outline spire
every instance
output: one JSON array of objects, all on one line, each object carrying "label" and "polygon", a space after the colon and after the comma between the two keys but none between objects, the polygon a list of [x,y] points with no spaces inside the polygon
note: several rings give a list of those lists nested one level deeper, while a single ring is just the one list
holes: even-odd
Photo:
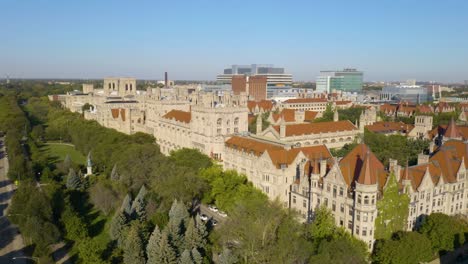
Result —
[{"label": "spire", "polygon": [[366,185],[369,185],[376,184],[376,180],[375,177],[372,177],[371,172],[371,165],[370,158],[371,154],[369,148],[367,148],[367,152],[366,152],[363,164],[361,168],[360,174],[358,179],[358,183]]},{"label": "spire", "polygon": [[444,134],[444,137],[455,139],[456,138],[460,138],[462,137],[460,131],[459,133],[458,127],[457,127],[453,118],[452,116],[452,118],[447,128],[447,129]]}]

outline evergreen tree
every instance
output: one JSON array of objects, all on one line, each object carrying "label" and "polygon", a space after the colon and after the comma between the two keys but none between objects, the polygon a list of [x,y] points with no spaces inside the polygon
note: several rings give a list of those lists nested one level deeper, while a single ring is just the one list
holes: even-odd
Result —
[{"label": "evergreen tree", "polygon": [[124,199],[121,206],[121,211],[125,212],[127,216],[131,216],[133,211],[132,210],[132,199],[130,195],[131,194],[127,194]]},{"label": "evergreen tree", "polygon": [[158,226],[156,225],[149,239],[146,250],[147,255],[148,259],[148,264],[153,263],[158,263],[159,259],[158,257],[159,247],[162,235],[160,230]]},{"label": "evergreen tree", "polygon": [[71,168],[72,162],[69,154],[67,154],[64,159],[63,164],[63,168],[65,171],[65,172]]},{"label": "evergreen tree", "polygon": [[202,264],[203,260],[203,258],[199,252],[196,248],[193,248],[191,252],[192,258],[195,264]]},{"label": "evergreen tree", "polygon": [[189,221],[190,222],[188,222],[184,237],[185,243],[185,249],[190,249],[195,248],[200,249],[204,247],[203,239],[199,231],[195,225],[195,221],[191,217]]},{"label": "evergreen tree", "polygon": [[223,252],[219,255],[218,262],[220,264],[233,264],[238,262],[238,258],[232,252],[232,251],[227,248],[223,248]]},{"label": "evergreen tree", "polygon": [[180,258],[179,259],[178,263],[181,264],[192,264],[194,263],[191,256],[191,252],[189,250],[185,249],[183,253],[182,253]]},{"label": "evergreen tree", "polygon": [[171,243],[175,248],[177,252],[181,252],[184,247],[184,241],[183,236],[185,232],[185,227],[187,223],[189,216],[187,209],[183,203],[176,200],[175,199],[169,212],[169,222],[167,226],[167,229]]},{"label": "evergreen tree", "polygon": [[139,225],[136,224],[131,226],[129,232],[125,241],[124,250],[123,248],[124,253],[123,257],[124,263],[129,264],[145,264],[146,260],[145,259],[145,255],[144,251],[143,242],[140,235]]},{"label": "evergreen tree", "polygon": [[68,189],[75,190],[81,189],[82,185],[82,182],[78,175],[75,173],[74,169],[70,168],[67,178],[66,186]]},{"label": "evergreen tree", "polygon": [[408,215],[408,209],[410,200],[407,194],[399,194],[399,187],[395,176],[391,173],[387,183],[383,191],[383,198],[377,201],[377,205],[378,213],[375,222],[376,227],[375,230],[375,239],[390,239],[393,233],[407,229],[406,228],[406,223]]},{"label": "evergreen tree", "polygon": [[110,178],[115,181],[116,181],[120,180],[120,176],[117,171],[117,164],[114,164],[111,174]]},{"label": "evergreen tree", "polygon": [[128,221],[127,217],[123,211],[120,211],[115,214],[111,222],[109,230],[109,234],[112,240],[116,240],[121,241],[123,233],[124,228],[127,226],[127,221]]},{"label": "evergreen tree", "polygon": [[156,252],[156,258],[153,259],[157,261],[155,262],[148,262],[148,264],[154,264],[158,263],[163,264],[175,264],[177,263],[176,254],[173,248],[170,243],[168,234],[165,230],[162,234],[160,242]]},{"label": "evergreen tree", "polygon": [[144,188],[144,184],[140,189],[140,190],[134,201],[133,201],[131,210],[140,221],[145,221],[146,219],[146,202],[145,197],[147,192],[145,186]]}]

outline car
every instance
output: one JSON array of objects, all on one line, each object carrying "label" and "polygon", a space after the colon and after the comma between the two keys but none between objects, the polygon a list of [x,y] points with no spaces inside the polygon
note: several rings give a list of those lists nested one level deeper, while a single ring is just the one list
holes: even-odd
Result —
[{"label": "car", "polygon": [[212,219],[211,222],[212,225],[215,226],[216,226],[218,222],[214,219]]},{"label": "car", "polygon": [[208,216],[204,214],[202,214],[199,216],[202,221],[207,221],[208,220]]},{"label": "car", "polygon": [[212,205],[208,205],[208,209],[211,211],[216,212],[218,212],[218,208],[216,206]]},{"label": "car", "polygon": [[222,217],[227,217],[227,214],[226,213],[222,211],[218,211],[218,214]]}]

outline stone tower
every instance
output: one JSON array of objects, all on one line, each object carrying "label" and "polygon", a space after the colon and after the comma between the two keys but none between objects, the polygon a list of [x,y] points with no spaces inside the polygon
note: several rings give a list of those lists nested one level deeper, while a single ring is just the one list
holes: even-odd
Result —
[{"label": "stone tower", "polygon": [[92,171],[92,165],[91,156],[91,152],[89,152],[87,158],[87,172],[85,176],[88,176],[93,174]]}]

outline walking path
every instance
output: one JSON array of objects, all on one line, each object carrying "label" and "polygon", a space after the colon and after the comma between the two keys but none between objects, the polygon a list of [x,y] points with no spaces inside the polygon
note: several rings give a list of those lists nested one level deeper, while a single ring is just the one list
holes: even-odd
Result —
[{"label": "walking path", "polygon": [[[0,263],[27,263],[27,260],[20,258],[25,256],[23,250],[25,248],[23,239],[17,227],[11,223],[7,217],[8,208],[11,203],[11,199],[16,188],[12,182],[7,178],[8,166],[8,159],[7,159],[4,145],[3,138],[0,138]],[[13,259],[13,258],[21,257],[18,259]]]}]

